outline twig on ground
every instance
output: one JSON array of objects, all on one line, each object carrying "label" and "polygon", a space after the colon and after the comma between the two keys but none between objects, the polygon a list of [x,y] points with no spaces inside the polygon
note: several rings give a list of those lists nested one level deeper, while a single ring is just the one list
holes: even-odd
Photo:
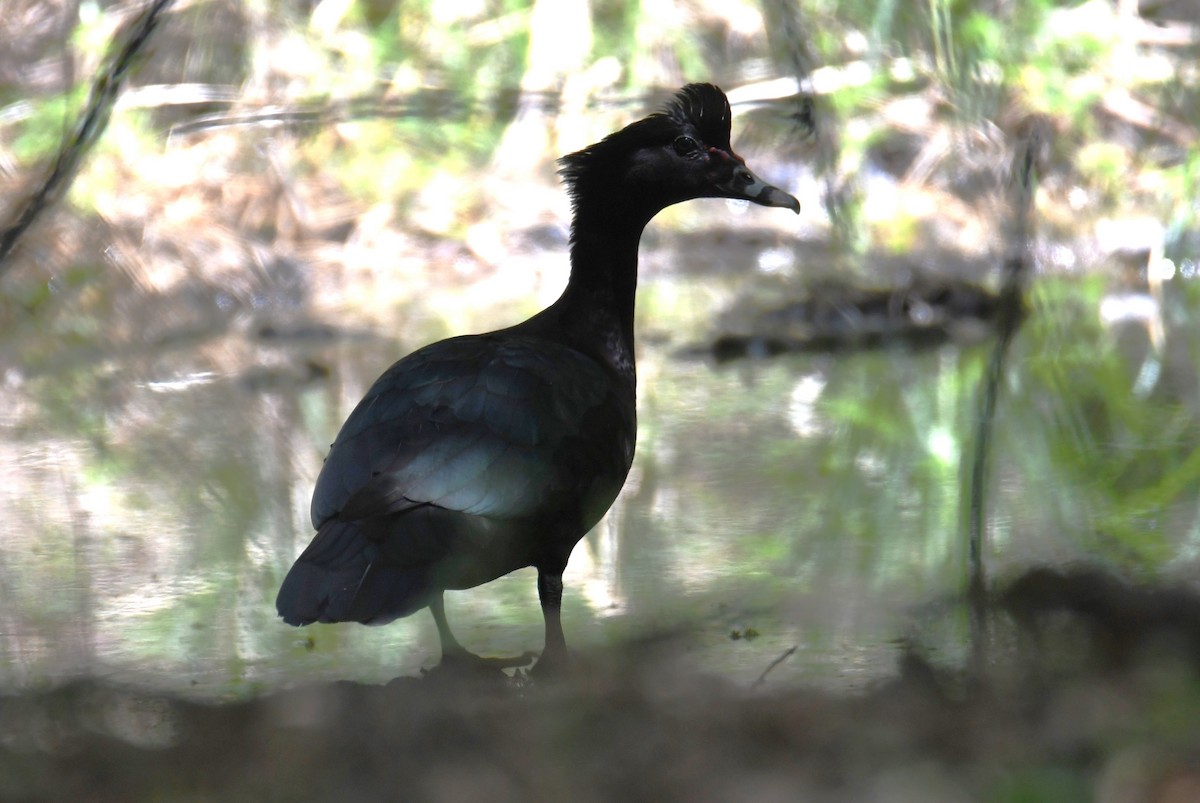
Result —
[{"label": "twig on ground", "polygon": [[793,645],[779,656],[769,665],[766,668],[752,685],[750,690],[754,690],[763,685],[769,673],[793,654],[797,651],[797,646]]}]

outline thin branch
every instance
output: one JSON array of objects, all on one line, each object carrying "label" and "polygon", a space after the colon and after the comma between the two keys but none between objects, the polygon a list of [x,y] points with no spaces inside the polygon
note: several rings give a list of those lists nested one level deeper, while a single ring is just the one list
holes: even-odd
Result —
[{"label": "thin branch", "polygon": [[[159,22],[162,14],[175,0],[155,0],[131,26],[128,34],[116,55],[106,68],[102,69],[93,84],[88,104],[72,136],[64,143],[44,183],[26,203],[12,224],[0,232],[0,278],[10,266],[7,260],[21,238],[45,211],[59,199],[69,185],[84,157],[105,130],[121,88],[134,66],[139,53],[143,50]],[[118,34],[113,42],[121,41]]]},{"label": "thin branch", "polygon": [[1009,349],[1025,316],[1024,284],[1031,271],[1031,214],[1039,169],[1048,151],[1052,127],[1048,121],[1032,114],[1024,123],[1017,135],[1008,187],[1010,215],[1008,253],[1004,262],[1003,284],[998,304],[998,336],[987,367],[976,420],[975,445],[971,468],[967,520],[969,576],[967,598],[969,610],[973,662],[980,671],[986,663],[987,624],[986,571],[983,559],[986,515],[986,496],[996,409]]}]

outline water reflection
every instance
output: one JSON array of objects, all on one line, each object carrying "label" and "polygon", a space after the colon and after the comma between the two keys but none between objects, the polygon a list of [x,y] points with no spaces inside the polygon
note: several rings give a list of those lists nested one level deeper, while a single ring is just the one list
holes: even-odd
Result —
[{"label": "water reflection", "polygon": [[[176,297],[137,311],[163,330],[152,348],[129,349],[119,291],[97,307],[113,324],[50,315],[47,333],[32,319],[6,334],[5,352],[25,358],[6,367],[4,386],[5,516],[0,554],[0,686],[12,688],[75,675],[98,675],[209,694],[243,693],[319,677],[382,681],[434,662],[437,636],[424,612],[383,629],[346,625],[291,629],[277,621],[271,601],[284,572],[310,537],[308,498],[328,442],[347,412],[383,367],[413,347],[446,334],[443,320],[402,311],[401,337],[381,336],[372,326],[316,321],[295,304],[267,325],[243,312],[200,314]],[[640,301],[640,442],[631,480],[607,519],[577,547],[568,571],[564,621],[572,647],[585,652],[636,638],[668,635],[679,660],[749,683],[791,645],[800,649],[772,673],[772,680],[858,687],[893,670],[896,638],[915,634],[950,658],[962,650],[966,624],[957,597],[965,580],[961,514],[964,456],[987,345],[795,355],[723,366],[680,354],[705,337],[736,282],[700,265],[694,277],[654,269],[671,261],[672,236],[647,252]],[[1144,327],[1105,327],[1097,310],[1106,285],[1097,278],[1070,281],[1046,278],[1035,284],[1032,317],[1016,342],[998,422],[989,564],[1001,574],[1031,563],[1086,557],[1144,574],[1187,575],[1197,561],[1197,444],[1195,289],[1178,278],[1163,284],[1164,347],[1155,353]],[[531,576],[524,572],[446,599],[463,643],[481,653],[518,654],[540,642],[541,621]],[[513,302],[460,306],[467,283],[432,288],[421,303],[431,309],[456,307],[461,328],[478,330],[520,318]],[[754,264],[737,243],[718,259]],[[1154,381],[1144,379],[1147,360],[1157,362]]]}]

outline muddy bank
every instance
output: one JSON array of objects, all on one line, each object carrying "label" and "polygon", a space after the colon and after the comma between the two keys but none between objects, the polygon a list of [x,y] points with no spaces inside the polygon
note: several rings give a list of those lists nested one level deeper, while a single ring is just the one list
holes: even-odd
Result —
[{"label": "muddy bank", "polygon": [[[988,666],[972,672],[933,666],[914,648],[898,647],[896,676],[860,695],[773,688],[770,677],[754,690],[677,668],[666,642],[577,656],[573,673],[557,683],[535,682],[521,675],[486,681],[434,675],[398,679],[383,687],[343,683],[294,689],[247,701],[212,704],[83,681],[45,692],[0,698],[0,798],[6,801],[539,800],[1084,801],[1188,801],[1200,799],[1200,677],[1189,638],[1177,639],[1178,610],[1162,610],[1170,624],[1160,631],[1146,605],[1137,609],[1143,638],[1123,638],[1115,653],[1111,618],[1058,593],[1037,597],[1013,618],[997,614]],[[1072,587],[1091,592],[1077,576]],[[1124,589],[1135,602],[1142,592]]]}]

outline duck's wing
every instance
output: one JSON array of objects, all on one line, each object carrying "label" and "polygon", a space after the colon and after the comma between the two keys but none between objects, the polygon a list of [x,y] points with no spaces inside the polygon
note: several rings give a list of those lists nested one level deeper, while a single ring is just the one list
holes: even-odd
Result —
[{"label": "duck's wing", "polygon": [[310,512],[315,528],[331,518],[362,520],[388,516],[422,504],[497,519],[523,518],[536,515],[564,494],[589,494],[587,485],[596,481],[622,482],[633,452],[633,400],[620,393],[612,377],[594,360],[565,346],[538,339],[499,335],[459,337],[429,345],[398,362],[379,378],[342,426],[318,479]]}]

